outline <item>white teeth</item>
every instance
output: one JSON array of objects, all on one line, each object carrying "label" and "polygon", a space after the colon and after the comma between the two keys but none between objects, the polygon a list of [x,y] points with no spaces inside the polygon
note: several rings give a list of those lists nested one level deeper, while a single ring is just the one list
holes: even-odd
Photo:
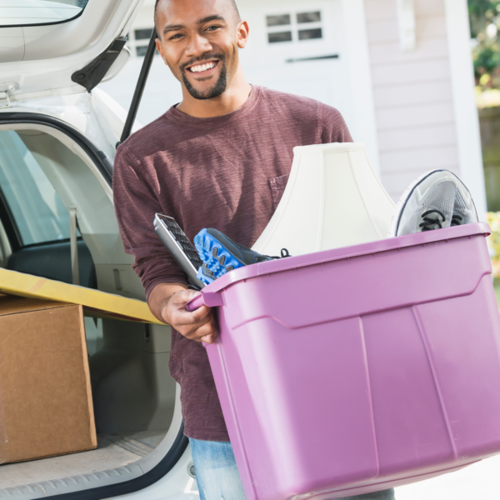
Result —
[{"label": "white teeth", "polygon": [[216,64],[215,62],[211,62],[209,63],[208,63],[201,65],[194,66],[190,68],[190,71],[195,72],[202,72],[213,68]]}]

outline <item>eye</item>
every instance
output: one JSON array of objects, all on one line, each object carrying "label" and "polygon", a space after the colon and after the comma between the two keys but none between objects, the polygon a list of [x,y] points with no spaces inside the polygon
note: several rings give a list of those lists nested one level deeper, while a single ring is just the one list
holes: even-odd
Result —
[{"label": "eye", "polygon": [[182,37],[182,34],[178,34],[180,33],[176,34],[170,37],[169,40],[173,40],[178,39]]},{"label": "eye", "polygon": [[211,25],[206,28],[206,31],[213,31],[221,28],[221,26],[217,25]]}]

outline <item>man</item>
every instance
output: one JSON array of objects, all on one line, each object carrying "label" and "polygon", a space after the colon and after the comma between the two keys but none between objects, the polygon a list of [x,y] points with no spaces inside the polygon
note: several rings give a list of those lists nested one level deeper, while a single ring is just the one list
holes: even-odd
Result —
[{"label": "man", "polygon": [[[352,141],[342,117],[337,110],[315,101],[249,85],[243,75],[238,53],[248,43],[249,25],[240,19],[234,0],[157,0],[155,11],[158,51],[182,86],[182,101],[158,119],[129,138],[118,150],[115,162],[114,189],[116,211],[126,251],[135,257],[134,269],[144,285],[150,309],[157,318],[173,326],[170,372],[180,385],[185,434],[189,437],[201,498],[211,500],[244,500],[244,496],[206,354],[201,342],[214,343],[217,333],[211,309],[203,307],[191,313],[186,311],[185,304],[198,293],[188,289],[186,278],[154,233],[152,223],[155,212],[173,216],[191,240],[203,228],[209,226],[216,228],[243,245],[250,247],[267,225],[282,195],[291,166],[294,146],[321,143]],[[392,499],[394,493],[390,490],[357,498]]]}]

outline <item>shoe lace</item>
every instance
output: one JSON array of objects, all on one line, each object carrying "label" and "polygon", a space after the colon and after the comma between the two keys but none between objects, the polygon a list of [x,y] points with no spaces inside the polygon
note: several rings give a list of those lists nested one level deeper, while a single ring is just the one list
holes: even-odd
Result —
[{"label": "shoe lace", "polygon": [[453,214],[451,224],[451,226],[457,226],[462,224],[463,218],[457,214]]},{"label": "shoe lace", "polygon": [[292,256],[290,255],[288,250],[286,248],[282,248],[281,251],[281,258],[284,258]]},{"label": "shoe lace", "polygon": [[284,258],[291,257],[288,250],[286,248],[282,248],[280,253],[282,254],[279,256],[272,256],[260,255],[256,256],[255,261],[258,262],[262,262]]},{"label": "shoe lace", "polygon": [[[443,228],[442,224],[444,223],[446,219],[444,215],[441,211],[437,210],[430,210],[422,214],[423,222],[419,226],[422,231],[427,231],[432,230],[437,228],[432,226],[438,226],[438,228]],[[433,215],[434,214],[438,215],[432,218],[428,216]],[[439,221],[439,215],[443,219]]]}]

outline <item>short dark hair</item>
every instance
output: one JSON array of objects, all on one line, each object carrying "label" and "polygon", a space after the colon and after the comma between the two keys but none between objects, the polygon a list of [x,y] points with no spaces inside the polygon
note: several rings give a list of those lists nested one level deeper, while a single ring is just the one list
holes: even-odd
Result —
[{"label": "short dark hair", "polygon": [[[237,5],[235,0],[228,0],[230,3],[232,7],[233,13],[234,14],[237,21],[240,23],[241,19]],[[160,0],[156,0],[154,10],[154,17],[155,27],[156,25],[156,14],[157,6]],[[157,35],[158,37],[158,32]]]}]

